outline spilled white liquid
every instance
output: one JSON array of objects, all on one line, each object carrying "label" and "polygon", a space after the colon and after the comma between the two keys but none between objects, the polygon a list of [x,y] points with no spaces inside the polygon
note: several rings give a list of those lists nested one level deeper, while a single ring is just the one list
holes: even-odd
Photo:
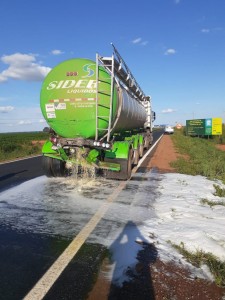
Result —
[{"label": "spilled white liquid", "polygon": [[[208,180],[203,177],[178,174],[157,174],[149,173],[145,174],[135,174],[132,180],[128,182],[126,187],[112,204],[89,238],[87,242],[103,244],[112,251],[111,264],[107,276],[120,285],[124,280],[128,280],[126,272],[128,266],[133,268],[137,262],[137,253],[143,246],[135,241],[142,241],[155,244],[158,254],[161,260],[178,262],[191,267],[176,250],[167,241],[177,244],[183,243],[186,249],[193,251],[200,250],[213,253],[221,260],[225,261],[225,207],[220,205],[211,208],[207,205],[200,204],[202,198],[212,201],[225,201],[225,199],[213,195],[215,183],[225,188],[221,183]],[[0,223],[15,229],[15,230],[61,236],[72,239],[85,225],[121,182],[109,180],[88,178],[84,179],[70,178],[50,179],[42,176],[0,193]],[[201,270],[192,268],[193,273],[206,278],[212,278],[207,268],[203,266]]]}]

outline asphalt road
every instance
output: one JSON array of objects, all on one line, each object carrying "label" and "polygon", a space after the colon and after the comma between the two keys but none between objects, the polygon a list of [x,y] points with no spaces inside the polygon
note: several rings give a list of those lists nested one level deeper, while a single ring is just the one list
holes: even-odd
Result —
[{"label": "asphalt road", "polygon": [[[57,179],[49,179],[43,176],[41,165],[41,156],[28,159],[0,165],[0,207],[1,211],[0,220],[0,299],[9,300],[22,299],[33,287],[97,211],[105,199],[110,196],[118,186],[118,181],[98,181],[96,186],[91,186],[88,182],[77,187],[77,183],[64,182]],[[66,299],[86,299],[89,292],[92,288],[95,277],[104,258],[108,257],[112,235],[122,227],[122,233],[128,236],[127,232],[133,233],[143,239],[136,225],[150,217],[147,213],[154,200],[154,185],[158,183],[153,181],[149,184],[147,179],[143,180],[142,175],[137,173],[121,192],[113,207],[114,211],[109,211],[99,223],[89,239],[83,245],[44,298],[49,300]],[[138,299],[152,299],[151,275],[146,270],[144,289],[136,288],[137,294],[132,289],[132,295]],[[111,299],[119,292],[113,284],[110,289]],[[120,247],[121,243],[118,237],[112,244],[114,248]],[[150,249],[152,259],[156,257],[155,249]],[[155,142],[162,133],[157,131],[154,140]],[[127,251],[130,251],[132,244],[127,243]],[[132,223],[130,219],[129,211],[132,211]],[[140,170],[145,169],[146,163]],[[129,238],[132,242],[132,234]],[[118,249],[119,253],[123,250]]]},{"label": "asphalt road", "polygon": [[31,179],[35,178],[44,174],[42,169],[41,162],[41,156],[37,156],[39,157],[30,158],[7,163],[5,164],[0,164],[0,192],[7,189],[17,185]]}]

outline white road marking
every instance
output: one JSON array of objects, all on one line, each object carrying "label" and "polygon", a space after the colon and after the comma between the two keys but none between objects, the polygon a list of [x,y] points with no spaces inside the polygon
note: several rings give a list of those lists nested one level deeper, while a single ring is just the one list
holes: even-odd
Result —
[{"label": "white road marking", "polygon": [[32,289],[25,297],[24,300],[38,300],[42,299],[46,295],[49,290],[66,267],[70,262],[81,247],[94,229],[105,213],[108,209],[110,205],[117,197],[126,185],[128,181],[123,181],[117,188],[108,198],[106,202],[101,206],[95,214],[86,225],[74,239],[59,257]]},{"label": "white road marking", "polygon": [[[64,270],[74,257],[96,226],[109,208],[111,204],[117,197],[124,188],[129,180],[127,181],[122,181],[119,185],[107,199],[106,201],[98,210],[90,220],[68,246],[48,270],[36,284],[25,297],[24,300],[42,300],[47,293]],[[149,149],[140,161],[138,165],[131,171],[133,175],[137,170],[148,154],[153,150],[161,139],[162,135],[157,142]]]}]

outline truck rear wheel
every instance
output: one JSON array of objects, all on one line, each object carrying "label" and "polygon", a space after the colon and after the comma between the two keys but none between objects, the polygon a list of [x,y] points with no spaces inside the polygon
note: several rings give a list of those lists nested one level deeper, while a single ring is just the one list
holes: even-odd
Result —
[{"label": "truck rear wheel", "polygon": [[56,177],[61,177],[65,176],[65,164],[62,160],[54,159],[52,161],[52,168],[53,176]]},{"label": "truck rear wheel", "polygon": [[148,150],[149,149],[151,144],[151,140],[149,136],[146,136],[144,140],[144,149]]},{"label": "truck rear wheel", "polygon": [[133,164],[136,165],[138,164],[139,158],[139,146],[138,148],[133,150],[134,155],[133,156]]},{"label": "truck rear wheel", "polygon": [[42,165],[44,172],[47,177],[60,177],[65,176],[65,164],[63,161],[56,159],[50,158],[52,157],[43,156],[42,161]]},{"label": "truck rear wheel", "polygon": [[42,166],[44,173],[47,177],[52,177],[54,176],[52,170],[52,159],[51,157],[43,156],[42,159]]},{"label": "truck rear wheel", "polygon": [[142,158],[144,153],[144,144],[143,143],[139,145],[139,157]]},{"label": "truck rear wheel", "polygon": [[132,161],[133,151],[131,148],[129,151],[128,159],[123,159],[119,158],[115,159],[109,159],[107,158],[104,160],[110,162],[115,163],[119,163],[121,167],[121,169],[118,173],[118,171],[114,171],[106,170],[105,175],[107,179],[127,180],[131,177],[132,167]]}]

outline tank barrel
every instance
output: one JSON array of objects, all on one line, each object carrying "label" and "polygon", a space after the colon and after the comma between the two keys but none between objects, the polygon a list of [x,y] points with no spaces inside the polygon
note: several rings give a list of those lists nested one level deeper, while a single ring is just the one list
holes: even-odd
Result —
[{"label": "tank barrel", "polygon": [[[75,58],[61,62],[50,71],[43,82],[40,97],[40,104],[43,116],[51,129],[50,138],[44,145],[42,151],[44,156],[43,165],[47,176],[63,176],[68,173],[64,170],[74,165],[84,165],[83,159],[95,168],[109,170],[108,178],[127,179],[131,174],[132,164],[137,164],[139,159],[143,154],[143,149],[148,148],[152,141],[152,126],[153,116],[151,108],[151,98],[145,95],[132,73],[114,45],[112,43],[113,51],[112,56],[103,56],[96,54],[95,61],[83,58]],[[78,150],[82,152],[82,160]]]}]

